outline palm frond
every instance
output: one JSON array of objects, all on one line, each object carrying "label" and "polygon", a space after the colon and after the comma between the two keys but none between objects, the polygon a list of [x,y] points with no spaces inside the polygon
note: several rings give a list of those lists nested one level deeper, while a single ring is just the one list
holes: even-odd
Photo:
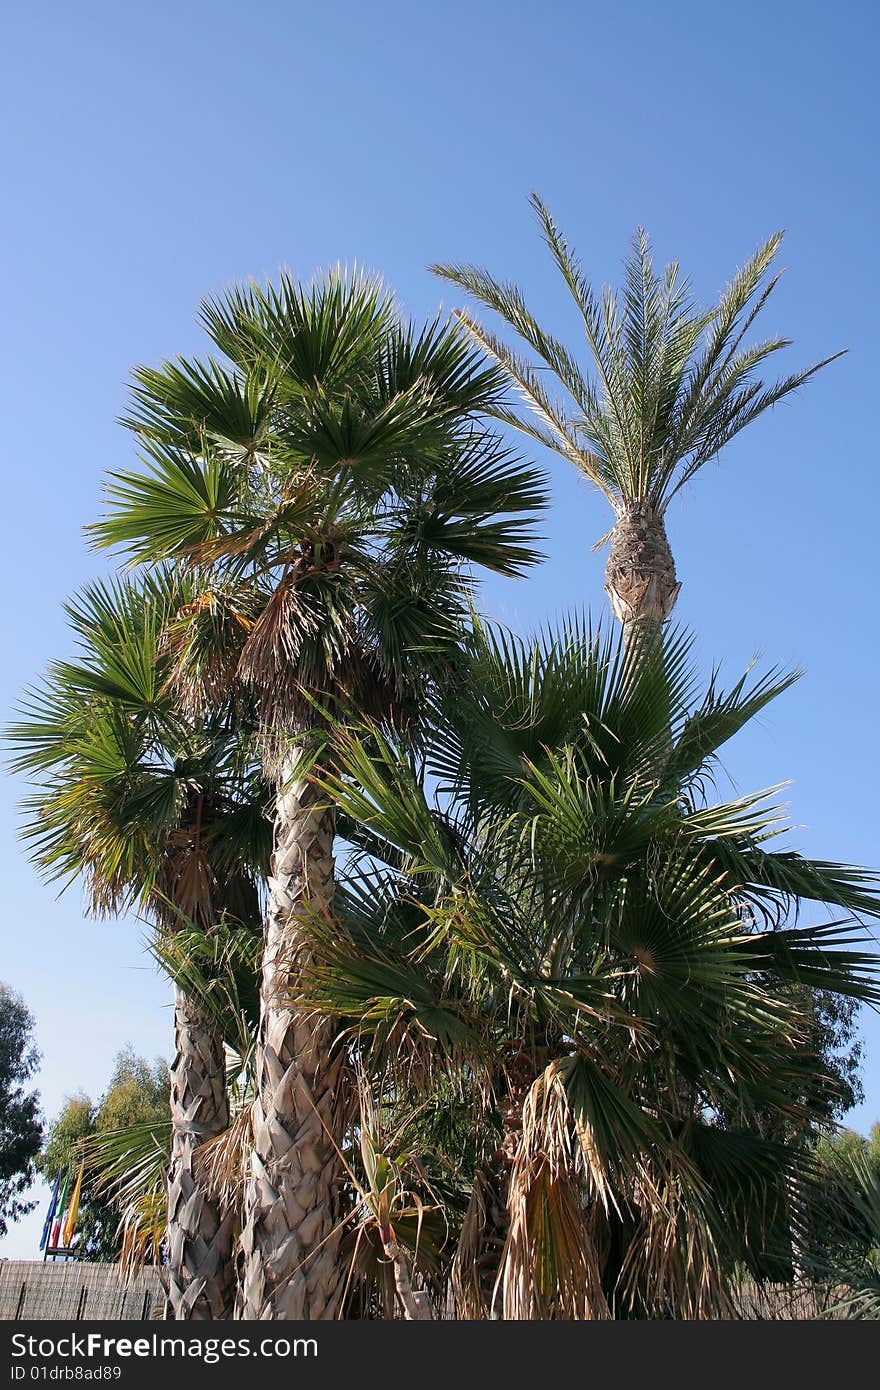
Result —
[{"label": "palm frond", "polygon": [[[671,498],[740,431],[842,354],[838,353],[769,384],[759,374],[769,358],[790,345],[783,337],[748,345],[747,336],[779,281],[779,272],[771,273],[783,239],[780,232],[769,238],[745,264],[711,308],[698,307],[676,262],[656,271],[647,234],[639,227],[624,263],[621,291],[594,288],[547,206],[534,194],[531,200],[545,242],[580,315],[590,359],[589,372],[557,338],[541,327],[516,285],[495,279],[488,271],[464,264],[436,265],[432,269],[502,319],[533,354],[532,360],[519,354],[464,312],[460,316],[475,342],[489,352],[529,411],[527,416],[500,400],[490,407],[495,416],[568,459],[602,491],[618,516],[637,506],[649,505],[660,516]],[[565,404],[554,402],[542,378],[550,372],[565,392]]]}]

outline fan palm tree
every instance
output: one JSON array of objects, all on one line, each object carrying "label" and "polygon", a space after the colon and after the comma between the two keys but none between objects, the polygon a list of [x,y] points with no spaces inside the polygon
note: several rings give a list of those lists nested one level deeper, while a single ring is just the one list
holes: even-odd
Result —
[{"label": "fan palm tree", "polygon": [[[474,1109],[471,1198],[447,1275],[461,1315],[482,1316],[499,1303],[504,1317],[704,1316],[732,1311],[737,1268],[761,1277],[789,1268],[802,1205],[792,1194],[812,1181],[804,1147],[773,1136],[806,1125],[822,1059],[809,1053],[812,1019],[805,986],[877,1003],[880,987],[859,915],[880,913],[878,881],[867,872],[774,848],[786,823],[767,792],[719,802],[709,797],[717,750],[793,679],[777,672],[722,692],[714,683],[700,702],[681,633],[632,650],[572,626],[528,642],[485,629],[475,633],[465,681],[441,705],[425,751],[427,780],[405,745],[374,728],[340,730],[336,772],[324,780],[369,851],[340,884],[335,921],[315,925],[313,969],[302,985],[302,1005],[341,1019],[389,1104],[442,1084]],[[836,920],[786,925],[789,908],[831,904]]]},{"label": "fan palm tree", "polygon": [[341,1181],[337,1158],[347,1113],[343,1058],[332,1050],[333,1022],[317,1023],[293,1006],[289,984],[308,964],[310,922],[332,917],[336,812],[313,782],[327,718],[345,710],[415,720],[432,671],[456,649],[458,621],[470,594],[469,564],[517,575],[537,558],[530,536],[534,512],[545,502],[542,475],[514,459],[476,418],[496,397],[503,380],[457,325],[434,322],[418,333],[406,324],[382,284],[362,276],[334,272],[305,289],[285,274],[277,287],[249,285],[203,306],[202,321],[223,357],[138,371],[129,423],[141,445],[144,469],[111,475],[106,516],[92,531],[97,544],[122,547],[135,562],[181,559],[199,573],[201,597],[182,611],[169,639],[177,655],[179,699],[198,709],[220,692],[243,688],[259,701],[265,757],[277,786],[274,853],[269,878],[252,1163],[245,1199],[241,1316],[249,1318],[327,1318],[335,1316],[341,1294],[337,1205]]},{"label": "fan palm tree", "polygon": [[[622,293],[593,287],[544,203],[534,194],[531,199],[550,252],[580,313],[591,364],[585,371],[561,341],[541,328],[517,286],[494,279],[485,269],[459,264],[434,266],[433,270],[498,314],[535,356],[525,358],[464,312],[459,316],[474,339],[498,362],[527,411],[499,403],[491,413],[565,458],[598,488],[610,505],[615,524],[596,546],[611,538],[604,582],[613,612],[627,634],[640,625],[660,623],[670,615],[680,589],[666,530],[666,512],[671,499],[747,425],[800,387],[841,352],[776,381],[764,382],[759,371],[770,358],[790,344],[778,335],[752,344],[746,339],[781,277],[775,266],[783,234],[772,235],[736,274],[712,309],[697,307],[676,262],[656,272],[646,232],[639,228],[625,263]],[[548,372],[564,392],[558,400],[546,383]]]},{"label": "fan palm tree", "polygon": [[[152,939],[148,947],[160,966],[219,1037],[225,1054],[228,1126],[220,1129],[219,1116],[192,1157],[192,1172],[205,1199],[213,1205],[226,1229],[241,1229],[241,1153],[247,1133],[247,1102],[253,1091],[253,1058],[259,1011],[258,971],[261,942],[258,933],[223,916],[208,933],[186,925]],[[81,1142],[80,1153],[93,1185],[119,1213],[118,1236],[122,1266],[129,1271],[149,1260],[159,1265],[168,1240],[167,1176],[172,1160],[173,1125],[169,1118],[168,1124],[140,1123],[100,1131]]]},{"label": "fan palm tree", "polygon": [[[164,687],[169,665],[160,640],[170,616],[193,595],[187,580],[159,572],[144,583],[95,583],[66,605],[79,650],[75,661],[53,662],[42,685],[32,691],[22,719],[7,732],[17,751],[15,767],[31,775],[37,787],[26,803],[24,835],[43,874],[67,882],[83,877],[89,910],[101,914],[140,909],[152,920],[160,940],[184,929],[210,935],[224,918],[253,933],[260,928],[259,884],[268,862],[271,835],[265,815],[266,791],[246,753],[246,729],[227,707],[199,720],[182,719]],[[222,1035],[192,992],[175,985],[175,1054],[171,1069],[170,1160],[167,1171],[167,1275],[169,1316],[180,1320],[231,1317],[234,1300],[233,1221],[210,1200],[194,1169],[197,1148],[227,1128],[228,1116]]]}]

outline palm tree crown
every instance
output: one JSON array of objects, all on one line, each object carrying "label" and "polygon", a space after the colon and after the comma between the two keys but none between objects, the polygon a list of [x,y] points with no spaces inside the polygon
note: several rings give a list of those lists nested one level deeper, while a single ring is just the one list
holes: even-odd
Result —
[{"label": "palm tree crown", "polygon": [[[772,235],[736,274],[713,308],[697,307],[676,262],[656,272],[646,232],[639,228],[624,264],[623,289],[595,291],[546,206],[534,194],[531,200],[548,247],[580,314],[592,370],[585,372],[563,343],[540,327],[516,285],[498,281],[483,269],[459,264],[434,266],[434,270],[498,314],[535,355],[523,357],[466,314],[459,315],[474,339],[498,362],[528,411],[505,404],[491,405],[492,414],[566,458],[606,496],[616,520],[605,581],[615,616],[625,623],[634,618],[664,619],[671,611],[679,589],[663,520],[670,500],[739,432],[841,354],[769,383],[760,376],[763,365],[790,342],[779,336],[749,343],[749,332],[779,281],[781,272],[774,269],[783,234]],[[559,399],[543,383],[548,371],[565,393]]]},{"label": "palm tree crown", "polygon": [[147,912],[159,927],[173,930],[190,925],[209,931],[223,914],[252,927],[260,923],[259,880],[268,858],[270,835],[265,813],[267,795],[252,754],[252,732],[227,707],[198,722],[181,716],[167,689],[169,662],[161,637],[170,620],[193,596],[193,586],[185,577],[161,570],[141,581],[94,582],[65,605],[79,648],[76,659],[51,663],[45,681],[30,692],[20,719],[6,733],[16,752],[12,767],[29,775],[36,788],[27,801],[23,834],[32,846],[34,861],[46,875],[69,882],[82,875],[90,908],[99,913],[121,913],[133,907]]},{"label": "palm tree crown", "polygon": [[466,599],[468,563],[515,575],[538,558],[530,539],[535,511],[545,505],[541,472],[518,462],[475,418],[503,388],[501,373],[484,363],[458,325],[434,322],[419,333],[403,323],[391,297],[377,281],[335,272],[306,290],[285,274],[277,288],[249,286],[203,306],[202,321],[226,361],[180,361],[137,372],[129,423],[141,443],[145,470],[110,477],[106,518],[91,529],[96,544],[120,546],[139,562],[182,557],[205,578],[205,592],[181,613],[175,636],[182,692],[198,703],[233,676],[257,691],[266,724],[300,729],[315,724],[316,707],[348,700],[358,709],[387,707],[437,648],[455,641],[455,618]]}]

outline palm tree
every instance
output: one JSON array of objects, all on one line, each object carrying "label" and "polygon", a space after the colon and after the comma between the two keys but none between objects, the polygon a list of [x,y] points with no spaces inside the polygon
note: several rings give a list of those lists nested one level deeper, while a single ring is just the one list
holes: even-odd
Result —
[{"label": "palm tree", "polygon": [[[208,935],[197,927],[181,927],[153,939],[149,946],[158,964],[210,1026],[222,1043],[226,1064],[227,1128],[221,1128],[218,1121],[192,1156],[192,1170],[200,1190],[217,1211],[220,1222],[237,1233],[241,1225],[242,1152],[248,1139],[248,1104],[253,1092],[253,1055],[258,1025],[259,1003],[258,971],[261,939],[253,929],[222,916]],[[127,1272],[149,1261],[159,1265],[168,1242],[167,1176],[172,1160],[173,1127],[170,1118],[166,1125],[142,1122],[101,1130],[80,1143],[80,1155],[94,1187],[118,1214],[117,1238],[122,1266]]]},{"label": "palm tree", "polygon": [[[497,281],[486,270],[459,264],[434,266],[434,270],[495,312],[517,333],[538,360],[521,356],[466,314],[459,315],[473,338],[505,369],[509,384],[527,407],[527,414],[506,404],[494,406],[491,413],[565,458],[598,488],[613,509],[614,525],[596,546],[611,538],[604,582],[613,613],[628,634],[639,624],[657,624],[670,616],[680,588],[666,531],[666,510],[672,498],[749,423],[794,391],[841,353],[768,384],[758,374],[763,364],[790,343],[780,336],[748,344],[748,334],[781,277],[774,267],[783,234],[772,235],[739,270],[712,309],[697,308],[675,262],[655,272],[647,234],[639,228],[625,262],[622,293],[594,290],[547,208],[535,194],[531,199],[547,244],[581,317],[593,370],[585,372],[562,342],[541,328],[515,284]],[[565,393],[557,400],[545,384],[548,371]]]},{"label": "palm tree", "polygon": [[[164,687],[169,667],[160,639],[171,615],[192,596],[192,587],[182,578],[159,572],[144,583],[93,583],[66,606],[79,649],[75,661],[55,662],[8,735],[18,750],[14,766],[32,776],[37,787],[26,803],[25,834],[41,872],[67,883],[82,876],[91,912],[119,914],[133,907],[148,913],[161,940],[184,929],[210,935],[225,918],[254,933],[260,926],[259,882],[268,861],[269,827],[264,815],[266,791],[246,757],[246,727],[226,708],[198,721],[182,719]],[[223,1036],[191,991],[175,985],[175,1055],[171,1067],[170,1160],[167,1171],[167,1287],[169,1316],[180,1320],[231,1317],[234,1300],[233,1221],[209,1198],[194,1169],[198,1147],[228,1127]]]},{"label": "palm tree", "polygon": [[[705,1316],[733,1311],[737,1269],[778,1277],[789,1265],[802,1207],[792,1193],[813,1181],[808,1154],[773,1134],[809,1125],[812,1084],[826,1069],[808,1047],[813,1021],[804,986],[876,1003],[880,987],[859,914],[880,914],[879,882],[867,872],[774,848],[786,822],[765,791],[720,803],[709,796],[717,750],[792,682],[778,672],[694,699],[696,685],[681,633],[629,651],[574,624],[527,642],[488,629],[475,632],[465,681],[440,707],[420,765],[405,746],[376,728],[340,730],[338,759],[327,789],[357,826],[367,853],[339,885],[336,919],[315,929],[313,969],[302,987],[302,1005],[342,1020],[391,1113],[407,1105],[418,1116],[440,1084],[472,1113],[471,1203],[448,1220],[459,1236],[446,1276],[461,1316],[485,1316],[494,1304],[506,1317]],[[837,920],[785,925],[789,910],[831,904]]]},{"label": "palm tree", "polygon": [[531,540],[532,514],[544,503],[543,477],[511,456],[475,417],[494,400],[503,382],[457,325],[436,321],[417,333],[403,322],[391,297],[376,280],[334,272],[305,289],[285,274],[277,287],[249,285],[203,306],[202,321],[225,360],[181,361],[137,372],[130,423],[141,445],[144,469],[110,476],[107,517],[92,529],[97,544],[123,547],[134,561],[185,560],[199,573],[200,598],[183,610],[169,637],[177,656],[179,698],[197,708],[209,706],[219,690],[246,690],[260,706],[264,756],[277,786],[274,852],[269,879],[251,1171],[246,1192],[240,1315],[247,1318],[326,1318],[335,1316],[341,1294],[338,1251],[339,1149],[348,1110],[346,1075],[331,1021],[319,1023],[293,1006],[290,985],[308,966],[311,925],[332,919],[336,809],[317,788],[311,771],[321,763],[326,721],[348,709],[415,723],[431,673],[456,647],[459,619],[470,594],[470,563],[514,576],[537,559]]}]

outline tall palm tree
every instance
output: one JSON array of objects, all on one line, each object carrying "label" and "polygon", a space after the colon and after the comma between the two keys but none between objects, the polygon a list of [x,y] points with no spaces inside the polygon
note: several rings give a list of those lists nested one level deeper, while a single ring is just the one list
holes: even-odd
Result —
[{"label": "tall palm tree", "polygon": [[[246,730],[227,707],[197,721],[181,718],[165,687],[169,664],[160,640],[171,615],[192,596],[192,586],[182,578],[159,572],[144,583],[98,583],[88,587],[66,606],[79,649],[75,660],[53,663],[43,684],[32,691],[22,719],[7,732],[18,751],[14,765],[34,778],[24,831],[39,869],[52,878],[85,880],[87,904],[92,912],[118,914],[134,907],[148,914],[160,939],[184,929],[210,934],[224,918],[258,932],[260,921],[259,883],[268,862],[269,826],[265,818],[266,790],[246,756]],[[167,1283],[169,1316],[180,1320],[231,1317],[234,1301],[233,1220],[209,1198],[194,1169],[197,1148],[228,1127],[223,1036],[192,992],[175,985],[175,1053],[171,1068],[170,1160],[167,1172]]]},{"label": "tall palm tree", "polygon": [[415,721],[433,669],[456,648],[459,618],[470,595],[470,563],[513,576],[535,561],[530,526],[545,497],[541,473],[516,461],[477,420],[503,384],[457,325],[436,321],[417,333],[402,320],[391,297],[376,280],[334,272],[305,289],[285,274],[277,287],[249,285],[203,306],[202,321],[223,357],[139,370],[129,422],[141,445],[144,469],[111,475],[106,516],[92,531],[97,544],[123,547],[136,562],[183,559],[200,574],[201,597],[182,611],[169,639],[178,655],[178,694],[195,707],[211,703],[219,690],[245,689],[260,703],[264,753],[276,784],[275,846],[269,878],[252,1163],[246,1192],[240,1315],[250,1319],[335,1317],[340,1297],[337,1154],[347,1115],[343,1056],[333,1048],[334,1024],[317,1022],[294,1006],[290,985],[308,965],[311,925],[332,919],[336,812],[310,774],[321,762],[325,721],[347,709]]},{"label": "tall palm tree", "polygon": [[[625,262],[622,292],[594,289],[544,203],[534,194],[531,199],[546,243],[580,314],[591,363],[586,371],[559,339],[542,329],[516,285],[498,281],[484,269],[460,264],[434,266],[435,271],[498,314],[535,356],[523,357],[464,312],[460,317],[474,339],[505,369],[509,384],[527,407],[526,412],[502,403],[492,413],[562,456],[597,487],[611,506],[615,524],[596,546],[611,538],[604,582],[613,612],[626,633],[668,618],[680,589],[666,530],[666,511],[671,500],[739,431],[802,385],[840,353],[777,381],[764,382],[759,369],[789,342],[777,336],[751,344],[748,334],[781,277],[775,265],[783,234],[772,235],[739,270],[712,309],[697,307],[676,262],[656,272],[646,232],[639,228]],[[545,383],[549,372],[564,393],[559,400]]]},{"label": "tall palm tree", "polygon": [[[241,1152],[247,1136],[247,1100],[253,1089],[253,1053],[258,1027],[260,934],[223,916],[207,934],[196,927],[180,927],[151,940],[150,949],[159,964],[222,1041],[226,1064],[228,1127],[220,1128],[220,1115],[192,1157],[192,1170],[204,1198],[216,1208],[220,1221],[240,1230]],[[143,1122],[100,1131],[81,1143],[81,1154],[91,1183],[118,1213],[119,1259],[126,1271],[149,1261],[159,1265],[168,1242],[167,1176],[172,1160],[173,1125],[170,1119],[166,1125]]]},{"label": "tall palm tree", "polygon": [[[767,1116],[788,1127],[809,1124],[811,1083],[824,1065],[809,1049],[812,1021],[804,986],[877,1002],[880,986],[860,914],[880,915],[878,880],[867,872],[774,848],[786,823],[765,792],[720,802],[708,796],[717,750],[791,682],[778,673],[694,700],[696,685],[680,633],[630,651],[573,625],[527,642],[487,630],[475,633],[466,682],[441,706],[421,763],[378,729],[341,730],[338,764],[328,788],[362,833],[370,857],[351,869],[338,894],[336,919],[316,930],[313,969],[303,987],[303,1004],[343,1020],[391,1109],[416,1090],[409,1107],[418,1115],[441,1083],[458,1105],[472,1105],[471,1203],[458,1222],[458,1251],[446,1272],[462,1316],[485,1316],[494,1301],[506,1317],[703,1316],[732,1311],[737,1267],[761,1276],[784,1269],[801,1213],[791,1191],[811,1179],[807,1155],[767,1133]],[[837,920],[785,924],[790,906],[813,911],[829,903]]]}]

